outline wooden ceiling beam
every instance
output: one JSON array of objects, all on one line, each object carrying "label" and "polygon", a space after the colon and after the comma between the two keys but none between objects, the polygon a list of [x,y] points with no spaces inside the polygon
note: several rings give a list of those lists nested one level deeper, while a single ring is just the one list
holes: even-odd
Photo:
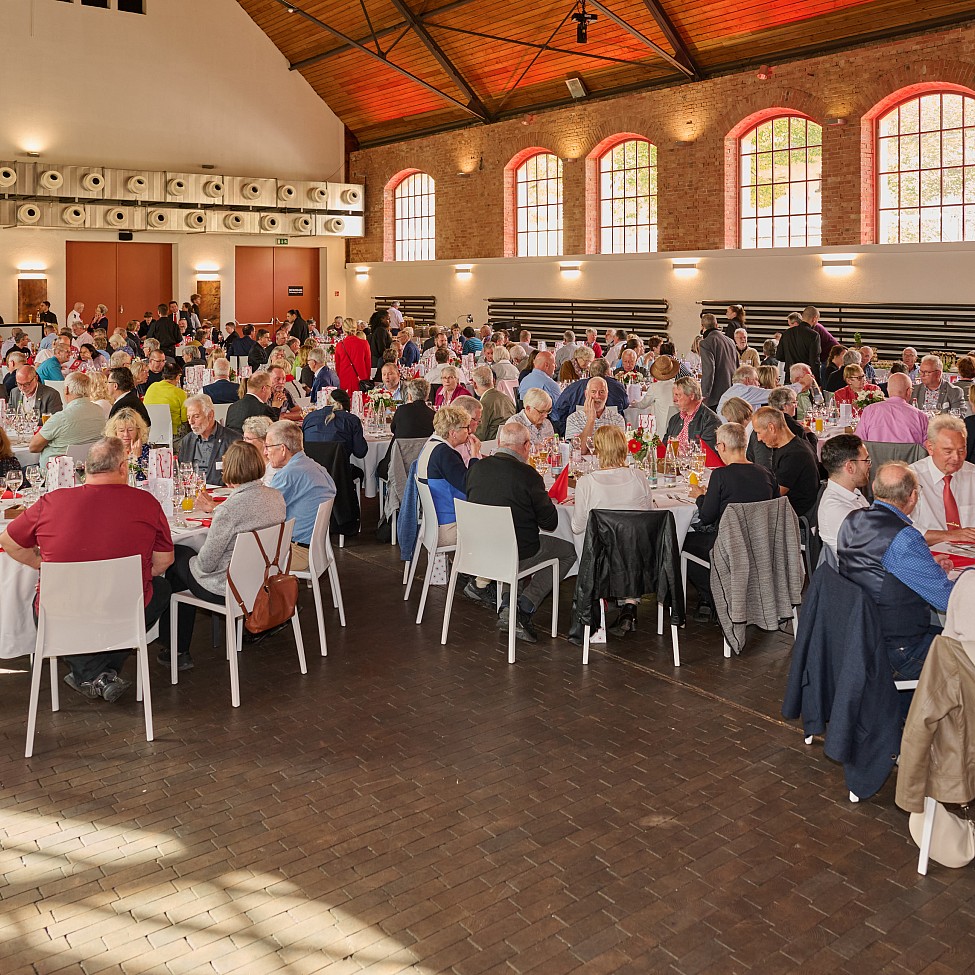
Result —
[{"label": "wooden ceiling beam", "polygon": [[692,72],[691,77],[697,80],[701,78],[701,71],[684,40],[659,0],[642,0],[658,26],[674,49],[675,54]]},{"label": "wooden ceiling beam", "polygon": [[434,58],[456,87],[469,98],[468,107],[478,116],[487,121],[492,121],[492,116],[471,85],[461,74],[423,24],[403,0],[391,0],[392,4],[413,30],[421,42]]},{"label": "wooden ceiling beam", "polygon": [[669,64],[677,69],[688,78],[697,79],[699,76],[696,70],[661,47],[632,25],[621,18],[598,0],[587,0],[588,5],[597,9],[629,34],[637,39]]},{"label": "wooden ceiling beam", "polygon": [[346,44],[408,79],[426,90],[455,105],[482,121],[489,121],[488,116],[437,88],[381,55],[335,28],[297,7],[288,0],[273,0],[295,16],[299,16],[332,35]]}]

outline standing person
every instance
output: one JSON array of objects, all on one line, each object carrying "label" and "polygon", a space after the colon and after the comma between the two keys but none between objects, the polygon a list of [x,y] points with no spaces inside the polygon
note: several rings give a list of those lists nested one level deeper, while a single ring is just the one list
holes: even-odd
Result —
[{"label": "standing person", "polygon": [[717,320],[713,314],[706,313],[701,316],[701,323],[703,334],[699,348],[702,364],[701,390],[704,403],[712,410],[716,409],[722,395],[732,384],[732,377],[739,364],[737,349],[734,342],[718,329]]},{"label": "standing person", "polygon": [[352,318],[346,318],[343,322],[343,336],[335,348],[335,370],[341,387],[351,394],[360,390],[360,384],[369,380],[371,373],[372,358],[369,343],[364,339],[358,337],[356,324]]},{"label": "standing person", "polygon": [[39,303],[38,310],[37,320],[42,323],[49,323],[58,326],[58,321],[57,315],[51,311],[51,305],[49,301],[44,300]]},{"label": "standing person", "polygon": [[392,336],[389,330],[389,322],[388,313],[381,311],[377,311],[370,317],[370,332],[368,340],[371,356],[371,364],[372,372],[369,377],[378,378],[386,351],[392,346],[393,342]]},{"label": "standing person", "polygon": [[309,331],[308,324],[303,318],[298,309],[290,309],[286,314],[286,321],[290,337],[296,338],[300,344],[304,343],[309,336]]},{"label": "standing person", "polygon": [[93,334],[96,329],[103,329],[107,330],[109,326],[108,313],[108,309],[105,304],[100,303],[96,306],[96,310],[89,327],[89,329]]},{"label": "standing person", "polygon": [[746,325],[746,313],[744,307],[740,304],[734,304],[728,306],[726,310],[726,323],[724,327],[724,334],[734,341],[736,331],[740,329],[747,332]]},{"label": "standing person", "polygon": [[[0,544],[11,558],[36,570],[45,562],[54,563],[109,560],[135,555],[140,556],[145,626],[149,629],[168,612],[171,590],[163,575],[175,559],[169,525],[158,501],[147,492],[128,486],[128,458],[120,440],[106,437],[91,446],[85,465],[85,484],[72,490],[58,490],[45,495],[8,526],[0,538]],[[115,702],[131,684],[119,677],[130,650],[91,654],[73,654],[61,658],[68,669],[64,682],[84,696]],[[114,528],[91,531],[91,514],[95,511],[112,511]]]},{"label": "standing person", "polygon": [[387,312],[389,325],[391,330],[394,335],[398,333],[403,326],[404,322],[404,317],[400,307],[400,303],[397,299],[391,302]]},{"label": "standing person", "polygon": [[180,343],[181,337],[179,328],[174,318],[169,315],[169,306],[162,304],[157,305],[158,317],[153,321],[148,330],[147,337],[158,341],[161,350],[167,358],[174,359],[177,345]]},{"label": "standing person", "polygon": [[824,367],[830,357],[830,352],[833,347],[840,344],[837,339],[821,324],[819,309],[812,305],[805,307],[802,313],[802,320],[816,331],[820,339],[820,365]]},{"label": "standing person", "polygon": [[818,378],[821,371],[820,357],[821,341],[819,334],[797,313],[793,312],[788,315],[787,321],[789,326],[782,336],[777,348],[776,356],[784,365],[786,374],[790,376],[792,367],[800,362],[808,365],[814,377]]},{"label": "standing person", "polygon": [[84,331],[83,315],[85,307],[84,302],[76,302],[71,311],[67,313],[66,322],[67,327],[74,331],[75,326],[81,326],[81,330]]}]

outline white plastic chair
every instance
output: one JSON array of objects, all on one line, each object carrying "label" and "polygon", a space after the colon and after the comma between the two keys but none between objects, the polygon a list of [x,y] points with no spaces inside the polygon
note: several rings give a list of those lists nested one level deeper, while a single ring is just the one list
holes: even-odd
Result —
[{"label": "white plastic chair", "polygon": [[228,411],[231,404],[219,403],[213,404],[214,413],[216,421],[222,424],[225,424]]},{"label": "white plastic chair", "polygon": [[422,511],[422,521],[419,527],[416,544],[410,564],[404,601],[408,601],[416,571],[419,556],[422,549],[426,549],[428,557],[416,622],[421,623],[437,555],[455,551],[456,545],[442,546],[437,545],[439,525],[435,506],[429,487],[426,483],[416,480]]},{"label": "white plastic chair", "polygon": [[924,813],[917,871],[921,875],[927,874],[931,843],[935,818],[939,803],[933,798],[925,795],[924,802]]},{"label": "white plastic chair", "polygon": [[138,674],[137,697],[143,701],[147,742],[153,740],[153,734],[141,558],[134,556],[93,562],[42,563],[40,571],[41,583],[37,634],[33,659],[25,757],[32,757],[41,675],[45,658],[50,660],[52,711],[59,711],[57,657],[136,648]]},{"label": "white plastic chair", "polygon": [[497,389],[504,393],[517,405],[518,386],[518,382],[514,380],[497,380],[496,385]]},{"label": "white plastic chair", "polygon": [[65,382],[64,380],[58,381],[44,380],[43,385],[57,391],[61,397],[63,403]]},{"label": "white plastic chair", "polygon": [[309,582],[314,594],[322,657],[327,655],[324,612],[322,602],[320,576],[328,570],[334,605],[338,610],[341,625],[345,626],[344,605],[334,556],[329,537],[329,527],[334,498],[319,505],[309,547],[309,568],[305,570],[293,570],[293,574],[298,578]]},{"label": "white plastic chair", "polygon": [[[175,649],[177,645],[178,607],[181,603],[226,616],[226,644],[230,670],[232,707],[240,707],[239,668],[237,656],[242,647],[243,613],[228,585],[223,606],[199,599],[187,591],[173,593],[170,607],[171,659],[171,684],[178,684],[178,654]],[[233,579],[246,609],[250,611],[264,578],[265,564],[251,532],[241,532],[237,537],[227,576]],[[280,525],[275,525],[257,532],[266,553],[271,558],[277,546]],[[297,609],[296,607],[292,622],[301,674],[307,674],[307,668]],[[285,522],[281,546],[282,562],[288,564],[294,519]]]},{"label": "white plastic chair", "polygon": [[151,424],[149,438],[149,444],[172,446],[173,442],[172,415],[168,406],[164,404],[144,404],[150,418]]},{"label": "white plastic chair", "polygon": [[511,665],[515,662],[515,634],[517,615],[518,581],[551,567],[553,577],[552,594],[552,638],[557,635],[559,590],[558,559],[543,560],[519,572],[518,547],[510,508],[456,500],[455,505],[458,533],[457,545],[448,587],[441,643],[446,644],[452,605],[458,574],[463,573],[496,581],[499,607],[501,602],[502,584],[511,587],[509,602],[508,661]]},{"label": "white plastic chair", "polygon": [[64,455],[70,456],[76,465],[81,462],[82,466],[86,461],[91,444],[82,444],[69,446],[64,449]]}]

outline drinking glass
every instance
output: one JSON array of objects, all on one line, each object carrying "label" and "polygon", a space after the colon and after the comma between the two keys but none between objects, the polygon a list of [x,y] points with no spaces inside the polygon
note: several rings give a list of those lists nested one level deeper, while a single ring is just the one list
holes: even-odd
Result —
[{"label": "drinking glass", "polygon": [[44,478],[41,468],[37,465],[33,465],[27,468],[26,474],[28,482],[31,486],[32,490],[32,495],[35,501],[40,495],[40,488],[43,482]]},{"label": "drinking glass", "polygon": [[5,478],[6,489],[13,495],[18,491],[22,482],[22,472],[15,470],[7,471]]}]

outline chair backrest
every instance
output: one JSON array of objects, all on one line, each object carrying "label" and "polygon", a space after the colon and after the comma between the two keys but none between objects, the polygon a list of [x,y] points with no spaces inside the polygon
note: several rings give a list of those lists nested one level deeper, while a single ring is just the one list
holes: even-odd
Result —
[{"label": "chair backrest", "polygon": [[[252,532],[248,531],[238,533],[227,576],[232,579],[248,613],[252,609],[255,598],[264,578],[265,564]],[[279,559],[282,568],[286,568],[290,558],[290,547],[295,518],[284,523],[257,530],[261,543],[268,558],[273,560],[278,544],[279,532],[282,532]],[[236,600],[228,585],[226,596],[228,605],[234,615],[241,615]]]},{"label": "chair backrest", "polygon": [[79,463],[84,464],[88,454],[91,444],[83,444],[79,445],[72,445],[65,448],[64,453],[72,458],[76,465]]},{"label": "chair backrest", "polygon": [[226,421],[227,414],[231,404],[219,403],[215,403],[213,406],[215,418],[218,422],[224,424]]},{"label": "chair backrest", "polygon": [[173,442],[172,415],[169,408],[166,404],[144,404],[150,418],[151,424],[149,438],[150,444],[163,444],[171,446]]},{"label": "chair backrest", "polygon": [[466,501],[456,500],[455,505],[457,520],[457,551],[455,557],[458,567],[458,571],[487,578],[514,581],[518,567],[518,549],[511,511],[508,507],[478,504]]},{"label": "chair backrest", "polygon": [[391,501],[397,506],[403,494],[406,479],[409,469],[419,456],[423,448],[427,442],[427,438],[413,438],[402,440],[394,440],[391,447],[390,461],[388,467]]},{"label": "chair backrest", "polygon": [[422,522],[420,528],[424,546],[433,551],[437,545],[439,524],[435,504],[428,484],[417,479],[418,494],[421,506],[422,516]]},{"label": "chair backrest", "polygon": [[324,571],[328,564],[329,530],[334,498],[320,504],[316,516],[309,548],[309,564],[311,571],[318,576]]},{"label": "chair backrest", "polygon": [[881,464],[894,460],[899,460],[911,464],[927,456],[927,452],[923,445],[912,443],[891,443],[872,441],[865,441],[864,444],[867,449],[872,462],[871,469],[875,474]]},{"label": "chair backrest", "polygon": [[142,561],[138,554],[126,557],[92,562],[42,563],[40,571],[40,598],[38,624],[38,647],[44,652],[61,655],[98,652],[137,646],[144,627],[144,611]]},{"label": "chair backrest", "polygon": [[64,395],[65,380],[60,381],[46,380],[42,384],[57,391],[61,397],[63,403]]},{"label": "chair backrest", "polygon": [[513,403],[517,404],[517,397],[518,383],[514,380],[500,379],[496,381],[496,388],[507,395]]}]

